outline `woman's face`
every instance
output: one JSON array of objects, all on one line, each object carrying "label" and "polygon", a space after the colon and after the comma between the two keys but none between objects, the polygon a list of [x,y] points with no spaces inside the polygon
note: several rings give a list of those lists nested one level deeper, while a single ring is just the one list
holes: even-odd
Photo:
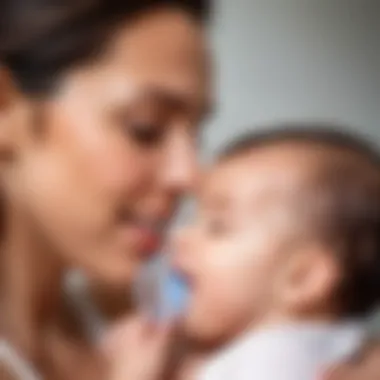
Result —
[{"label": "woman's face", "polygon": [[119,30],[102,56],[94,64],[81,67],[71,71],[61,81],[55,94],[43,102],[29,99],[18,99],[7,115],[13,121],[7,140],[14,152],[5,170],[6,192],[23,224],[33,228],[34,238],[39,237],[38,244],[58,252],[68,265],[81,267],[93,276],[105,281],[121,284],[129,282],[143,262],[159,248],[168,221],[175,210],[180,196],[191,189],[197,177],[197,148],[198,128],[203,120],[209,104],[209,66],[201,28],[184,13],[166,10],[149,14]]}]

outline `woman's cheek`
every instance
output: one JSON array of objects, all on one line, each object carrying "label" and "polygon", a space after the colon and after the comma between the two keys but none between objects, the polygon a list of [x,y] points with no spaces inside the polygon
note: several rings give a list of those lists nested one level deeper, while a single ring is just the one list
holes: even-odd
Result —
[{"label": "woman's cheek", "polygon": [[146,159],[136,152],[127,152],[116,149],[110,149],[109,151],[97,160],[93,162],[93,168],[94,174],[98,179],[99,185],[115,193],[123,192],[125,195],[130,194],[146,186],[149,175],[147,168],[150,168],[146,163]]}]

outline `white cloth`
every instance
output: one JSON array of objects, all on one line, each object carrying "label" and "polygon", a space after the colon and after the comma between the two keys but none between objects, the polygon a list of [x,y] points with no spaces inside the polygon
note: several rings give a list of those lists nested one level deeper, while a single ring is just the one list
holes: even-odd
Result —
[{"label": "white cloth", "polygon": [[365,328],[362,324],[349,322],[337,324],[307,323],[290,325],[276,326],[249,333],[239,340],[215,356],[200,372],[198,380],[318,380],[325,369],[355,353],[361,346],[365,337]]}]

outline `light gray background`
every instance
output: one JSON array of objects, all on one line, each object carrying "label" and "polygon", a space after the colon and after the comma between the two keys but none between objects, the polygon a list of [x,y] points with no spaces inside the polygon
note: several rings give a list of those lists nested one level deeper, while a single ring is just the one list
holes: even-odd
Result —
[{"label": "light gray background", "polygon": [[250,127],[278,121],[317,118],[346,123],[380,141],[380,0],[214,0],[216,11],[211,32],[216,64],[218,70],[216,91],[218,96],[217,114],[205,134],[205,156],[211,156],[217,148],[232,136]]}]

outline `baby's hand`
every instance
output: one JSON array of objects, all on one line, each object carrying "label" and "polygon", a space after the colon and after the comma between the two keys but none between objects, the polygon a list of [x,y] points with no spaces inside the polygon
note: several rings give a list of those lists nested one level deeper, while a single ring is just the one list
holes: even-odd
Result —
[{"label": "baby's hand", "polygon": [[173,335],[171,326],[154,325],[145,320],[141,317],[133,317],[119,323],[107,335],[102,348],[108,360],[110,368],[109,375],[106,380],[158,380],[162,375],[169,357],[169,353]]}]

